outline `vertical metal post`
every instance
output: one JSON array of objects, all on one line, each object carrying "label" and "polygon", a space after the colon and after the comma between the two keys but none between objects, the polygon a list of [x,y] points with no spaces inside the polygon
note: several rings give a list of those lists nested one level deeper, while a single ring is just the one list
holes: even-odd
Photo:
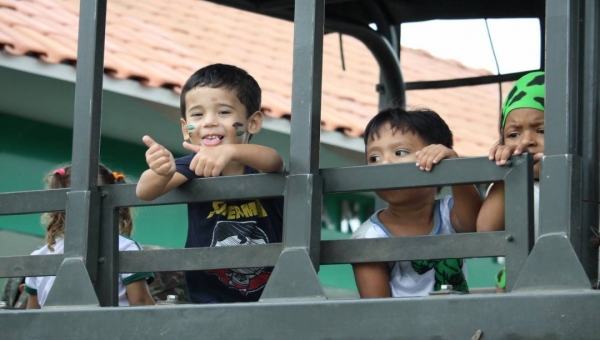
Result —
[{"label": "vertical metal post", "polygon": [[521,160],[517,160],[513,157],[515,167],[509,172],[505,178],[505,205],[506,209],[505,214],[506,236],[506,289],[510,292],[513,288],[518,277],[524,266],[533,246],[533,221],[533,159],[532,155],[528,154],[526,158]]},{"label": "vertical metal post", "polygon": [[[393,89],[398,88],[385,85],[389,81],[386,73],[395,71],[400,72],[399,79],[403,79],[402,77],[400,68],[396,69],[390,69],[381,67],[380,70],[380,77],[379,84],[377,88],[379,95],[379,110],[387,108],[394,99],[401,104],[404,108],[406,104],[406,97],[404,92],[400,93],[394,93]],[[389,36],[383,36],[389,43],[396,60],[400,63],[401,41],[401,24],[391,25],[389,31]]]},{"label": "vertical metal post", "polygon": [[[396,69],[380,68],[380,77],[378,89],[379,97],[379,110],[382,110],[389,106],[392,100],[400,95],[402,107],[405,107],[406,102],[405,97],[405,93],[397,94],[399,93],[392,93],[391,89],[387,88],[384,84],[386,83],[386,73],[395,71]],[[390,36],[389,38],[392,51],[395,55],[400,65],[401,41],[401,24],[390,25]],[[379,210],[387,207],[387,203],[375,194],[375,210]],[[397,71],[401,72],[399,67]],[[402,75],[400,74],[400,79],[402,79]]]},{"label": "vertical metal post", "polygon": [[[288,185],[286,189],[286,205],[284,243],[286,247],[307,247],[311,253],[311,258],[318,271],[319,257],[321,205],[322,189],[319,173],[319,151],[320,147],[322,68],[324,17],[324,0],[302,1],[297,0],[295,6],[294,43],[294,55],[292,103],[290,166],[290,174]],[[310,190],[301,190],[293,184],[306,185]],[[311,216],[315,218],[304,218],[300,216]],[[295,217],[292,213],[299,213]]]},{"label": "vertical metal post", "polygon": [[600,6],[596,0],[585,0],[583,52],[582,95],[582,127],[582,195],[583,199],[581,221],[581,254],[580,259],[591,282],[598,282],[598,249],[592,241],[596,239],[599,221],[598,215],[599,185],[599,145],[600,141],[598,133],[599,126],[598,121],[598,104],[599,88],[597,84],[600,79],[599,57],[600,35]]},{"label": "vertical metal post", "polygon": [[119,217],[118,208],[114,209],[110,206],[103,206],[101,217],[101,224],[99,242],[98,267],[98,275],[95,286],[95,290],[101,306],[118,306],[118,286],[119,264],[119,250],[118,243]]},{"label": "vertical metal post", "polygon": [[[542,172],[550,169],[551,157],[564,159],[564,155],[570,154],[576,158],[581,155],[579,141],[581,125],[580,115],[581,109],[581,89],[580,85],[581,73],[581,0],[547,0],[547,14],[546,23],[547,37],[553,37],[547,40],[546,67],[545,134],[545,158],[542,165]],[[579,235],[572,235],[566,224],[574,215],[580,215],[580,198],[574,197],[574,204],[571,209],[549,210],[547,202],[555,196],[557,188],[563,185],[557,178],[550,178],[546,176],[540,176],[542,194],[540,198],[540,220],[541,234],[553,232],[566,232],[569,237]],[[580,187],[582,182],[572,183]],[[567,167],[566,163],[562,162],[562,166]],[[575,229],[579,225],[571,225]]]},{"label": "vertical metal post", "polygon": [[515,289],[577,289],[590,288],[590,282],[581,264],[581,190],[582,186],[581,167],[581,98],[583,11],[583,0],[547,0],[546,5],[546,38],[546,49],[545,154],[542,164],[540,178],[540,203],[539,210],[540,236],[535,245],[517,282]]},{"label": "vertical metal post", "polygon": [[580,90],[581,38],[581,31],[582,19],[580,11],[581,0],[547,0],[546,37],[552,37],[546,40],[546,72],[545,129],[546,135],[552,137],[545,140],[545,155],[564,154],[579,154],[579,144],[578,140],[579,134]]},{"label": "vertical metal post", "polygon": [[[90,280],[96,280],[99,224],[100,220],[100,194],[98,190],[98,169],[100,146],[102,90],[105,32],[107,0],[81,0],[80,5],[77,69],[74,110],[71,190],[68,195],[65,240],[65,261],[59,270],[56,281],[48,297],[47,305],[99,305]],[[82,291],[76,292],[71,290],[69,282],[80,282]]]},{"label": "vertical metal post", "polygon": [[293,70],[290,169],[285,195],[284,232],[283,238],[284,248],[260,301],[278,299],[324,299],[325,296],[316,273],[319,269],[322,196],[322,180],[319,174],[319,156],[320,136],[323,38],[324,28],[324,0],[296,0],[294,19],[294,63]]}]

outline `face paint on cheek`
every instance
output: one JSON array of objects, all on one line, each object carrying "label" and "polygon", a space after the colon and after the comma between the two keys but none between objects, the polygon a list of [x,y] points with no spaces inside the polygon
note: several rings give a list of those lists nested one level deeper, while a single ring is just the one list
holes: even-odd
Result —
[{"label": "face paint on cheek", "polygon": [[186,139],[186,142],[191,143],[192,143],[191,136],[192,138],[192,135],[191,130],[192,132],[195,128],[195,126],[190,124],[191,125],[187,125],[188,135],[188,139]]},{"label": "face paint on cheek", "polygon": [[[239,122],[235,122],[233,125],[234,128],[236,128],[236,130],[244,125],[243,123]],[[236,136],[241,136],[246,132],[242,131],[237,131],[236,134]]]}]

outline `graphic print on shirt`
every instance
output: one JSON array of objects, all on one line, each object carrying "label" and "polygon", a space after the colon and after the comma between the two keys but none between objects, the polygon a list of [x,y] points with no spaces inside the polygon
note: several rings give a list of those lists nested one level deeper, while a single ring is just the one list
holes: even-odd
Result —
[{"label": "graphic print on shirt", "polygon": [[[219,221],[215,227],[211,244],[211,247],[242,245],[265,244],[269,243],[267,236],[257,225],[256,221]],[[261,289],[265,286],[270,275],[268,272],[264,272],[264,268],[259,268],[249,268],[227,269],[210,270],[204,271],[208,274],[215,275],[220,279],[220,281],[230,288],[236,290],[243,296]]]},{"label": "graphic print on shirt", "polygon": [[442,285],[453,285],[453,290],[465,293],[469,293],[468,285],[462,270],[463,264],[463,259],[440,259],[438,260],[417,260],[411,261],[411,266],[418,274],[422,275],[433,269],[435,272],[435,282],[433,291],[440,291]]},{"label": "graphic print on shirt", "polygon": [[229,220],[242,218],[257,217],[266,217],[267,215],[266,211],[261,204],[260,200],[257,200],[243,204],[239,205],[229,205],[224,201],[212,201],[212,210],[207,217],[209,219],[216,215],[221,215],[225,217]]}]

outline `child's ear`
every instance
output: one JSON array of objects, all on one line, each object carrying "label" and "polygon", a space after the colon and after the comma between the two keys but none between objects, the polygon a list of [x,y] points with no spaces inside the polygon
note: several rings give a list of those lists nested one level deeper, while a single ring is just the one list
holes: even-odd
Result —
[{"label": "child's ear", "polygon": [[188,130],[186,121],[182,118],[180,118],[182,132],[184,141],[188,140],[190,139],[189,132]]},{"label": "child's ear", "polygon": [[258,133],[261,129],[263,121],[263,113],[260,111],[255,111],[248,119],[248,131],[246,131],[250,134],[254,134]]}]

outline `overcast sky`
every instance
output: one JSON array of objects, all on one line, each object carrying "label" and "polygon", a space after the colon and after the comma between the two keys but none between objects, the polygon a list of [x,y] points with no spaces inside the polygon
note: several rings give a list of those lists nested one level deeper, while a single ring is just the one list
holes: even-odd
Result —
[{"label": "overcast sky", "polygon": [[[470,67],[487,69],[496,74],[496,64],[495,64],[484,20],[438,20],[402,25],[402,45],[407,47],[423,49],[438,57],[456,60]],[[500,73],[507,73],[530,70],[539,68],[540,52],[540,36],[539,23],[537,19],[490,19],[488,22],[491,36],[498,60]]]}]

